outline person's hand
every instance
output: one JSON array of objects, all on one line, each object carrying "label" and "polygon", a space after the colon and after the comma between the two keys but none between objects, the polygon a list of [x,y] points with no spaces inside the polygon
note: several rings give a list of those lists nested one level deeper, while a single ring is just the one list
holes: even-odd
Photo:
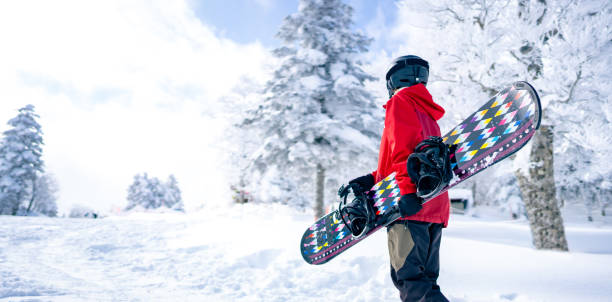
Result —
[{"label": "person's hand", "polygon": [[422,199],[418,197],[415,192],[410,194],[402,195],[399,202],[399,207],[400,213],[402,217],[410,216],[414,215],[419,212],[422,208]]},{"label": "person's hand", "polygon": [[349,185],[354,183],[359,185],[362,191],[362,193],[364,193],[368,191],[373,187],[375,183],[374,182],[375,180],[373,175],[371,174],[366,174],[368,175],[361,176],[349,181]]}]

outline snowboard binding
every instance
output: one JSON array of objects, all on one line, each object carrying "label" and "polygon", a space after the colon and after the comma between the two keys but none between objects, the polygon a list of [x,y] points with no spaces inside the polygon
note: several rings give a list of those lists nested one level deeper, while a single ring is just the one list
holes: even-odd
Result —
[{"label": "snowboard binding", "polygon": [[415,148],[414,153],[409,156],[407,163],[407,170],[410,177],[417,187],[417,196],[426,199],[435,196],[445,187],[449,184],[452,179],[453,175],[450,165],[451,164],[450,155],[452,152],[446,144],[444,144],[441,137],[431,136],[418,144]]},{"label": "snowboard binding", "polygon": [[[354,183],[346,186],[342,185],[338,192],[340,198],[337,215],[341,217],[336,217],[337,219],[341,219],[343,222],[351,232],[353,237],[359,237],[365,234],[374,227],[376,213],[372,205],[371,198],[366,192],[364,192],[358,184]],[[354,195],[352,201],[348,202],[350,194]]]}]

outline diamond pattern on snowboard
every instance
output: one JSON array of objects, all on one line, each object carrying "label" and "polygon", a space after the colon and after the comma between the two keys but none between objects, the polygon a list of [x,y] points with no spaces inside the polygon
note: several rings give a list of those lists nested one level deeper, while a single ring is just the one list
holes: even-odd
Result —
[{"label": "diamond pattern on snowboard", "polygon": [[393,173],[377,184],[370,190],[374,192],[373,200],[374,198],[374,206],[376,211],[376,215],[381,215],[387,212],[389,209],[398,204],[400,197],[400,191],[399,187],[395,178],[396,173]]},{"label": "diamond pattern on snowboard", "polygon": [[518,90],[514,86],[503,90],[485,104],[482,110],[477,111],[443,138],[444,142],[451,145],[457,145],[457,149],[455,155],[457,162],[453,164],[453,168],[458,166],[463,169],[471,164],[470,161],[478,157],[479,153],[485,151],[499,141],[503,141],[507,138],[512,136],[520,127],[523,122],[530,119],[534,113],[536,105],[532,95],[526,90]]}]

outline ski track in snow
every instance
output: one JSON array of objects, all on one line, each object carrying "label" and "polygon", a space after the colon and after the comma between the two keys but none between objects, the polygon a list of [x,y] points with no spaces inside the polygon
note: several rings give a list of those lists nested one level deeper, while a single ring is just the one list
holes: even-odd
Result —
[{"label": "ski track in snow", "polygon": [[[191,214],[159,213],[140,213],[95,220],[0,216],[0,301],[399,301],[398,294],[389,277],[389,264],[385,231],[381,231],[324,265],[314,266],[305,263],[299,253],[299,242],[303,231],[312,221],[310,215],[279,205],[245,205],[226,208],[214,208]],[[502,222],[454,216],[442,236],[440,284],[444,293],[454,302],[495,301],[608,301],[612,295],[612,227],[571,226],[566,229],[572,252],[538,251],[531,247],[529,229],[525,222]]]}]

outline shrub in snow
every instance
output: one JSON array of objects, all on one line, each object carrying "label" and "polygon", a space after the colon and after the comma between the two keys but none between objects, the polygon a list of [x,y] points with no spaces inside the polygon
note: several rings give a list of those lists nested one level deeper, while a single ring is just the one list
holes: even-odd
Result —
[{"label": "shrub in snow", "polygon": [[131,210],[140,207],[144,209],[149,209],[166,208],[184,212],[180,189],[178,187],[177,179],[171,174],[166,182],[161,182],[157,177],[149,177],[146,173],[134,175],[134,180],[128,191],[128,205],[125,210]]},{"label": "shrub in snow", "polygon": [[91,219],[101,218],[101,217],[97,212],[90,208],[85,206],[80,205],[76,205],[71,208],[71,209],[69,213],[69,217],[72,218],[93,218]]}]

